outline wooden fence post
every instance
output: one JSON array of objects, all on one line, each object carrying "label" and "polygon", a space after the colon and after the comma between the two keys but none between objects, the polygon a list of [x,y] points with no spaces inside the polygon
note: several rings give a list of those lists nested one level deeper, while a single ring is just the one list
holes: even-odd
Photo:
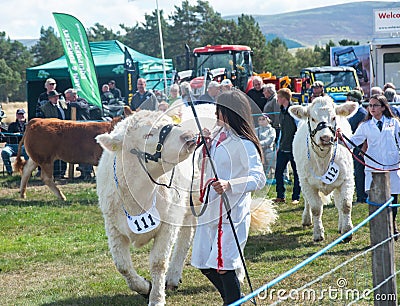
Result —
[{"label": "wooden fence post", "polygon": [[[372,255],[373,286],[375,287],[389,277],[394,276],[374,292],[374,306],[380,306],[386,305],[397,306],[397,301],[395,268],[394,247],[393,239],[374,249]],[[387,208],[370,221],[370,234],[371,246],[378,244],[392,235],[393,231],[392,218],[392,208]],[[372,182],[369,194],[369,200],[374,203],[383,204],[387,202],[391,197],[390,188],[390,173],[386,171],[384,172],[372,172]],[[373,205],[369,205],[369,213],[371,214],[376,211],[379,207]]]}]

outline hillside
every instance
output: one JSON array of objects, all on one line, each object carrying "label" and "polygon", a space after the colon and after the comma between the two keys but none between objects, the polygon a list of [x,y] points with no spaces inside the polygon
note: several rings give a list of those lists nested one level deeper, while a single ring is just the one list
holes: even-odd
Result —
[{"label": "hillside", "polygon": [[[373,10],[376,9],[400,7],[400,2],[365,1],[363,2],[355,2],[313,9],[273,15],[252,15],[259,24],[262,31],[266,37],[272,37],[275,35],[283,39],[292,40],[297,42],[302,45],[306,46],[325,45],[330,39],[336,43],[342,39],[346,39],[358,41],[362,44],[366,43],[372,39],[373,35]],[[233,16],[223,16],[227,19],[237,18],[237,15]]]}]

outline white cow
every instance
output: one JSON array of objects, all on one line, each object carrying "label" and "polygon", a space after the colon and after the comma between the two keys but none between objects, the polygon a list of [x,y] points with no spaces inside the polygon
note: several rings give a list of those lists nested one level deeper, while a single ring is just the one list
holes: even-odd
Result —
[{"label": "white cow", "polygon": [[[334,201],[339,213],[338,226],[339,233],[344,233],[352,229],[351,213],[354,188],[353,161],[350,153],[343,145],[339,144],[334,134],[339,127],[345,135],[351,135],[351,129],[346,117],[357,109],[357,103],[349,102],[339,105],[335,105],[329,96],[317,97],[309,106],[293,106],[289,108],[289,113],[295,118],[301,120],[293,142],[293,153],[296,164],[305,204],[302,220],[303,227],[314,224],[314,230],[313,237],[314,241],[322,241],[324,237],[324,228],[322,222],[323,205],[328,202],[329,196],[333,191]],[[351,237],[346,240],[350,241]]]},{"label": "white cow", "polygon": [[[182,203],[176,190],[158,186],[153,183],[152,179],[168,185],[168,178],[163,175],[191,154],[194,148],[193,133],[187,132],[182,127],[172,126],[171,118],[160,113],[142,110],[119,123],[110,134],[103,134],[95,137],[104,149],[97,171],[97,190],[100,207],[103,213],[110,251],[118,271],[124,276],[129,287],[133,290],[145,295],[149,295],[149,305],[165,305],[165,294],[164,290],[169,259],[178,232],[187,211],[186,203]],[[137,274],[132,264],[130,252],[130,245],[141,247],[147,243],[154,238],[154,244],[150,253],[150,269],[152,284]],[[183,261],[187,254],[176,258]],[[159,151],[161,156],[153,155]],[[179,278],[173,282],[178,284]],[[182,262],[176,265],[183,266]]]}]

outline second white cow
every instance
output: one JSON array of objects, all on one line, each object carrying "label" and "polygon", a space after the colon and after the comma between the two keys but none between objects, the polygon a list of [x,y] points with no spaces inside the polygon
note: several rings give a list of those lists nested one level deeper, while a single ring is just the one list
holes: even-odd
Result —
[{"label": "second white cow", "polygon": [[[351,217],[352,204],[354,189],[353,160],[350,153],[343,145],[339,144],[335,134],[339,127],[345,135],[351,135],[351,129],[346,117],[357,109],[357,103],[349,102],[336,106],[329,96],[317,97],[309,106],[293,106],[289,108],[289,113],[295,118],[300,120],[299,126],[293,142],[293,153],[296,164],[305,204],[302,220],[303,226],[314,225],[313,237],[314,241],[324,241],[324,228],[322,222],[323,205],[328,201],[329,196],[332,192],[335,204],[339,212],[338,229],[339,233],[349,232],[353,227]],[[351,236],[345,240],[351,241]]]}]

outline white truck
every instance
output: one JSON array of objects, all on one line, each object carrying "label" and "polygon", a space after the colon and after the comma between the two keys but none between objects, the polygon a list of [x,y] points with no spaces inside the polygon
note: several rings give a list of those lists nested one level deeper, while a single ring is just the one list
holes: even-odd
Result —
[{"label": "white truck", "polygon": [[371,55],[370,61],[371,65],[371,71],[373,75],[371,79],[371,86],[378,86],[383,88],[384,84],[389,82],[393,83],[396,87],[398,95],[400,92],[400,37],[390,37],[386,38],[376,38],[372,40],[370,45]]}]

